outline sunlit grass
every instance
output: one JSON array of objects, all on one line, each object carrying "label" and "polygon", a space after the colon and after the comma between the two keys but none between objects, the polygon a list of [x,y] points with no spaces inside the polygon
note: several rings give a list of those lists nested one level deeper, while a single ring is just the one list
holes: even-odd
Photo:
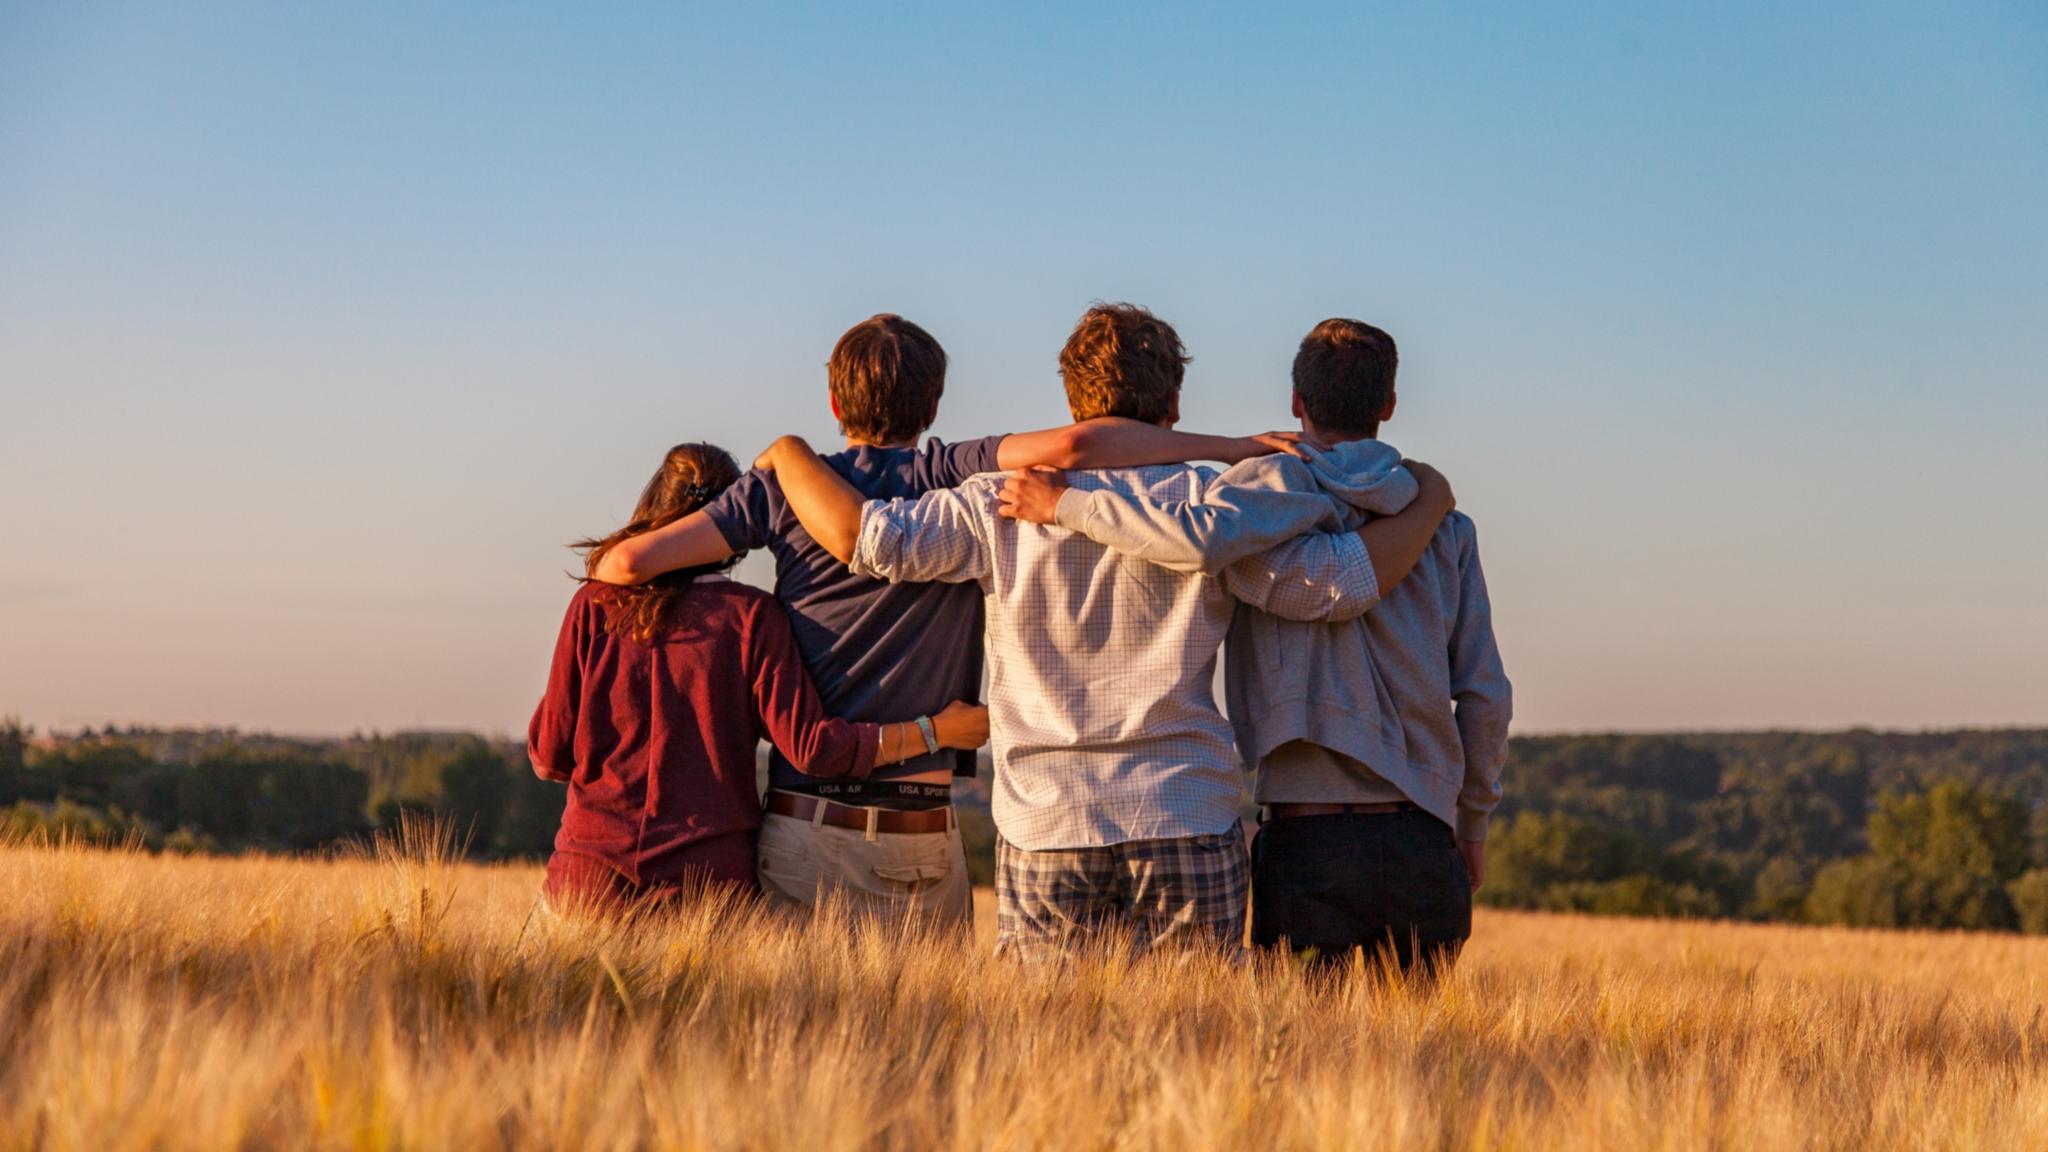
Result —
[{"label": "sunlit grass", "polygon": [[46,845],[0,849],[0,1146],[446,1148],[859,1147],[1804,1148],[2048,1148],[2048,941],[2009,937],[1895,934],[1485,913],[1457,974],[1432,988],[1363,980],[1318,987],[1271,959],[1241,969],[1199,959],[1095,957],[1062,967],[1022,968],[992,960],[980,943],[829,922],[804,933],[749,908],[707,907],[637,924],[589,924],[534,912],[538,869],[453,864],[445,837],[417,828],[405,849],[328,862],[161,857]]}]

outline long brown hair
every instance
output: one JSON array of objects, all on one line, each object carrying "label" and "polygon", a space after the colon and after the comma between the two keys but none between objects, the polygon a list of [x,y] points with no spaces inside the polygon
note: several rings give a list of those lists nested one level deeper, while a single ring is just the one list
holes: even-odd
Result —
[{"label": "long brown hair", "polygon": [[[706,443],[684,443],[671,448],[644,489],[629,523],[605,537],[581,540],[571,547],[585,551],[585,582],[591,582],[603,555],[624,540],[662,527],[706,506],[737,479],[741,473],[735,459],[721,447]],[[673,609],[697,576],[727,571],[744,556],[736,554],[718,563],[661,574],[640,585],[609,589],[602,601],[608,608],[608,628],[615,632],[626,630],[634,640],[645,643],[670,623]]]}]

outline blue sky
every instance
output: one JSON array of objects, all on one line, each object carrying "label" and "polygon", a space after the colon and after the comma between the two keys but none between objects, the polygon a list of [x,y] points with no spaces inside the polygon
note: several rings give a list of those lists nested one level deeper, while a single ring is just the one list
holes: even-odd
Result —
[{"label": "blue sky", "polygon": [[874,311],[901,311],[932,329],[953,356],[939,434],[953,438],[1063,422],[1055,352],[1093,298],[1138,300],[1177,324],[1192,352],[1186,426],[1245,431],[1287,424],[1286,367],[1300,333],[1329,314],[1379,322],[1403,343],[1402,406],[1386,437],[1447,470],[1479,528],[1523,729],[2048,723],[2048,398],[2048,10],[2024,3],[1646,11],[1640,6],[1211,9],[1041,6],[1011,14],[908,7],[860,13],[746,6],[0,5],[0,708],[41,724],[214,722],[317,732],[421,724],[517,731],[533,703],[568,586],[563,542],[616,525],[667,444],[706,437],[747,455],[784,430],[831,441],[821,364],[840,330]]}]

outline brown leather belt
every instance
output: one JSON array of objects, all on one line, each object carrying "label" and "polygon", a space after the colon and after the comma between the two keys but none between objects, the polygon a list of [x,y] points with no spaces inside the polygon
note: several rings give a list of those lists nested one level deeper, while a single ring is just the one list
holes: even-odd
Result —
[{"label": "brown leather belt", "polygon": [[1274,819],[1286,819],[1315,816],[1351,814],[1387,814],[1416,811],[1420,811],[1419,805],[1408,801],[1369,803],[1276,803],[1267,806],[1268,817]]},{"label": "brown leather belt", "polygon": [[[850,806],[823,799],[775,790],[767,792],[763,810],[772,814],[864,832],[870,830],[881,833],[898,834],[922,834],[946,832],[954,825],[951,806],[929,809],[905,810]],[[823,806],[822,821],[817,820],[817,812]]]}]

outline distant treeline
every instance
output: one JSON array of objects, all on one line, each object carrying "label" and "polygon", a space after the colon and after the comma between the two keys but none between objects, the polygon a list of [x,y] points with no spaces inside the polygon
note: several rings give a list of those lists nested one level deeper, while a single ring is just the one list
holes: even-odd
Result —
[{"label": "distant treeline", "polygon": [[[1627,915],[1726,917],[1890,927],[1951,927],[2048,933],[2048,730],[2003,730],[1910,734],[1868,732],[1516,737],[1489,849],[1485,902],[1505,906]],[[313,741],[217,730],[93,730],[36,740],[18,724],[0,723],[0,819],[14,836],[49,830],[176,851],[308,851],[367,837],[409,811],[445,815],[480,859],[545,856],[565,798],[563,787],[534,779],[518,744],[455,733],[405,733]],[[984,778],[963,793],[962,825],[977,878],[987,880],[993,849]]]},{"label": "distant treeline", "polygon": [[1514,739],[1503,802],[1490,843],[1485,901],[1496,905],[1632,915],[1731,917],[1886,927],[1970,928],[2048,933],[2048,730],[1994,730],[1904,734],[1857,732],[1540,737]]},{"label": "distant treeline", "polygon": [[20,836],[42,830],[99,840],[135,840],[151,848],[202,852],[312,851],[372,836],[407,812],[445,815],[476,858],[544,857],[550,849],[567,794],[563,786],[535,778],[519,745],[461,733],[417,732],[332,739],[297,739],[224,730],[91,730],[36,741],[17,723],[0,723],[0,808],[8,831]]}]

